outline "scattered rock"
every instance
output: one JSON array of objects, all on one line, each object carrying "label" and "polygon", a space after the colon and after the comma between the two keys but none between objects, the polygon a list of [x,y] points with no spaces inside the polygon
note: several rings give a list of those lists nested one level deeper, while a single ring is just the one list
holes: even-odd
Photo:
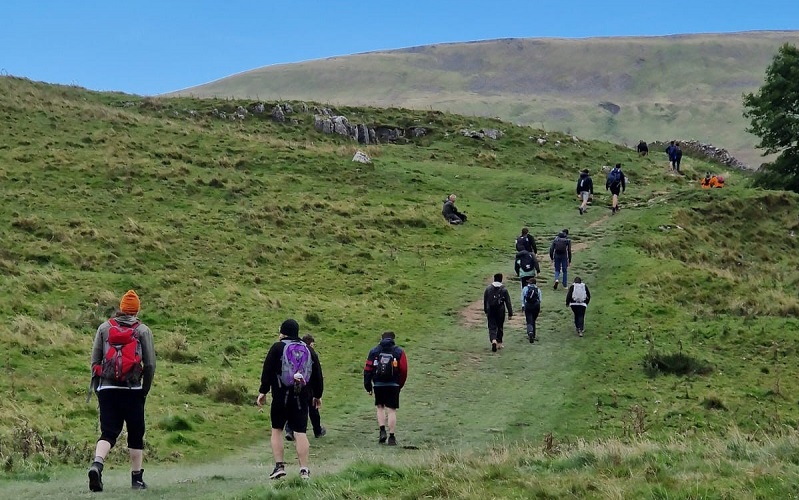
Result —
[{"label": "scattered rock", "polygon": [[415,138],[418,137],[424,136],[427,134],[427,130],[425,128],[421,127],[414,127],[410,129],[411,136]]},{"label": "scattered rock", "polygon": [[620,107],[620,106],[614,103],[608,101],[604,101],[599,103],[598,106],[608,111],[612,114],[615,115],[619,113],[621,108]]},{"label": "scattered rock", "polygon": [[333,134],[333,124],[332,120],[328,117],[324,115],[318,114],[314,114],[314,129],[321,133],[328,134]]},{"label": "scattered rock", "polygon": [[481,140],[487,137],[494,140],[497,140],[502,137],[503,133],[496,129],[481,129],[477,130],[469,129],[462,129],[458,132],[463,136]]},{"label": "scattered rock", "polygon": [[366,154],[362,151],[358,150],[353,157],[351,161],[361,163],[367,164],[371,164],[372,162],[371,158]]},{"label": "scattered rock", "polygon": [[271,116],[275,121],[280,122],[280,123],[285,122],[286,118],[285,119],[285,114],[282,107],[280,105],[276,105],[272,110],[271,112]]},{"label": "scattered rock", "polygon": [[260,102],[250,105],[250,111],[255,114],[263,114],[265,111],[265,105],[263,102]]}]

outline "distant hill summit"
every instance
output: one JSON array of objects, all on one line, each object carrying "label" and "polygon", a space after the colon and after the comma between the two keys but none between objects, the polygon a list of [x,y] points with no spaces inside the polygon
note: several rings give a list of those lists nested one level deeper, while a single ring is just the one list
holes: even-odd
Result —
[{"label": "distant hill summit", "polygon": [[692,139],[722,147],[752,167],[763,161],[754,147],[758,139],[744,131],[748,123],[742,116],[741,95],[759,88],[766,68],[783,43],[799,44],[799,31],[776,31],[648,37],[619,37],[576,39],[509,39],[432,45],[264,67],[168,94],[185,96],[309,100],[341,105],[370,105],[443,110],[469,115],[492,116],[524,124],[633,145],[639,140]]}]

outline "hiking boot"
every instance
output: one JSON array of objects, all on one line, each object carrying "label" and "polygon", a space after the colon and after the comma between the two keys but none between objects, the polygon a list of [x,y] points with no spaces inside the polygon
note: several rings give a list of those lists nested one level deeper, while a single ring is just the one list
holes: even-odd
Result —
[{"label": "hiking boot", "polygon": [[579,329],[578,328],[577,333],[579,337],[583,337],[583,331]]},{"label": "hiking boot", "polygon": [[496,341],[492,341],[491,350],[493,352],[497,352],[497,345]]},{"label": "hiking boot", "polygon": [[103,465],[95,461],[91,466],[88,472],[89,486],[90,491],[95,492],[102,492],[103,490],[102,473]]},{"label": "hiking boot", "polygon": [[556,290],[557,290],[559,282],[557,280],[554,282],[553,289]]},{"label": "hiking boot", "polygon": [[147,485],[143,480],[143,475],[144,469],[139,470],[141,471],[136,472],[132,472],[132,477],[131,488],[135,490],[143,490],[147,489]]},{"label": "hiking boot", "polygon": [[303,466],[300,470],[300,478],[303,480],[310,480],[310,472],[309,468]]},{"label": "hiking boot", "polygon": [[280,463],[276,464],[274,469],[272,473],[270,474],[269,478],[272,479],[278,479],[283,477],[286,476],[285,466],[283,463]]},{"label": "hiking boot", "polygon": [[498,349],[502,349],[504,348],[504,344],[502,343],[498,343],[497,346]]},{"label": "hiking boot", "polygon": [[379,444],[383,444],[386,443],[387,438],[387,434],[385,429],[381,429],[379,435]]},{"label": "hiking boot", "polygon": [[320,432],[315,432],[314,435],[315,438],[320,438],[326,435],[326,429],[325,427],[321,427],[319,431]]},{"label": "hiking boot", "polygon": [[534,343],[535,341],[536,340],[534,335],[528,335],[528,338],[530,343]]},{"label": "hiking boot", "polygon": [[288,441],[292,442],[295,440],[294,431],[290,429],[287,429],[285,433],[285,439]]},{"label": "hiking boot", "polygon": [[387,444],[389,446],[396,446],[397,444],[397,442],[395,437],[393,434],[389,436]]},{"label": "hiking boot", "polygon": [[584,214],[584,209],[582,207],[578,207],[578,210],[581,216],[582,215]]}]

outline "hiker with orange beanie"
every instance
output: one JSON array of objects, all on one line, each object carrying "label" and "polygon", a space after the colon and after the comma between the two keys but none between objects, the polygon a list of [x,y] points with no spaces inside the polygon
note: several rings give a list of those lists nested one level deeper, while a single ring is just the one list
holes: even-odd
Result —
[{"label": "hiker with orange beanie", "polygon": [[137,318],[140,308],[140,299],[134,290],[129,290],[121,299],[119,309],[113,317],[99,326],[94,340],[91,358],[92,382],[90,389],[96,393],[99,403],[99,415],[101,436],[97,442],[93,461],[88,472],[90,491],[97,492],[103,490],[102,473],[105,459],[116,442],[125,424],[127,431],[127,438],[131,467],[131,489],[146,489],[142,470],[145,424],[145,402],[154,377],[156,362],[152,331]]}]

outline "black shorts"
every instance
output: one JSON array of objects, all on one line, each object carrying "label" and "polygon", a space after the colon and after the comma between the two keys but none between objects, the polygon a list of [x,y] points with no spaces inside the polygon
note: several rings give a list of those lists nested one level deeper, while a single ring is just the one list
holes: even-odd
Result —
[{"label": "black shorts", "polygon": [[101,439],[109,442],[113,448],[123,429],[123,425],[127,427],[127,440],[128,448],[139,450],[143,449],[144,445],[143,439],[145,432],[145,416],[144,412],[145,400],[142,390],[126,389],[105,389],[96,392],[99,403],[99,410]]},{"label": "black shorts", "polygon": [[621,186],[610,186],[609,188],[612,195],[620,195],[621,191]]},{"label": "black shorts", "polygon": [[397,386],[377,386],[373,389],[375,400],[375,406],[384,406],[388,408],[395,409],[399,409],[399,402],[400,388]]},{"label": "black shorts", "polygon": [[273,393],[273,397],[270,411],[271,423],[273,429],[283,429],[287,422],[292,430],[297,433],[306,433],[309,410],[309,400],[306,394],[302,394],[296,395],[292,392],[284,392],[282,393]]}]

